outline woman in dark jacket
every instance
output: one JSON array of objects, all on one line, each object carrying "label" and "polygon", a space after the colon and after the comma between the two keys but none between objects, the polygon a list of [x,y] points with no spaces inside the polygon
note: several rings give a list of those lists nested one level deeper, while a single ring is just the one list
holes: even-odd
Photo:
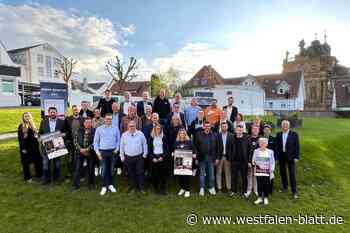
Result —
[{"label": "woman in dark jacket", "polygon": [[38,131],[34,124],[32,116],[29,112],[25,112],[22,116],[22,121],[19,125],[18,130],[18,138],[20,151],[21,161],[23,169],[23,173],[25,182],[32,183],[32,176],[30,170],[30,164],[34,162],[35,173],[35,177],[41,178],[43,174],[42,166],[42,158],[40,154],[39,148],[38,137]]},{"label": "woman in dark jacket", "polygon": [[148,147],[149,157],[151,165],[151,170],[152,184],[156,192],[162,195],[166,195],[166,183],[167,173],[166,162],[169,156],[169,149],[167,139],[163,132],[163,128],[160,124],[156,124],[153,128],[150,137],[148,141]]},{"label": "woman in dark jacket", "polygon": [[[181,128],[178,132],[178,134],[175,142],[173,147],[173,151],[177,150],[179,150],[192,151],[194,160],[196,157],[195,148],[191,140],[187,134],[186,130],[185,128]],[[178,193],[179,196],[185,195],[183,196],[187,198],[190,197],[190,177],[192,176],[184,175],[179,175],[179,178],[180,190]],[[174,156],[174,151],[171,155]]]}]

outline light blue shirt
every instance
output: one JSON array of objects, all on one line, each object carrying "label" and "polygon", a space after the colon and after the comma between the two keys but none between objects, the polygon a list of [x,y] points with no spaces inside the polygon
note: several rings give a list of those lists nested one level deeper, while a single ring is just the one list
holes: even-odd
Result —
[{"label": "light blue shirt", "polygon": [[55,132],[56,128],[56,120],[49,120],[49,124],[50,132],[51,133]]},{"label": "light blue shirt", "polygon": [[132,134],[127,131],[126,132],[122,134],[120,142],[120,156],[123,161],[125,156],[126,155],[132,157],[132,156],[136,156],[142,154],[145,159],[148,153],[148,148],[147,141],[144,135],[141,131],[137,130],[136,131],[136,132]]},{"label": "light blue shirt", "polygon": [[98,127],[96,130],[94,138],[94,149],[97,153],[101,150],[112,150],[119,149],[120,135],[120,133],[118,127],[102,125],[103,126]]},{"label": "light blue shirt", "polygon": [[187,126],[190,126],[192,122],[196,119],[198,112],[202,109],[198,106],[191,106],[191,105],[187,107],[184,112],[185,116],[185,119]]},{"label": "light blue shirt", "polygon": [[282,134],[282,138],[283,148],[282,148],[284,153],[285,151],[286,153],[286,143],[288,138],[289,130],[287,132],[283,132]]}]

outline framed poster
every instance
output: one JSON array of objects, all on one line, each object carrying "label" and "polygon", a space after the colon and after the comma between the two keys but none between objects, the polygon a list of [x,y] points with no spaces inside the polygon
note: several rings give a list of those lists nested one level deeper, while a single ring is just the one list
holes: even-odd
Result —
[{"label": "framed poster", "polygon": [[64,83],[47,82],[41,81],[40,84],[41,110],[44,111],[45,117],[48,113],[48,108],[51,107],[55,107],[57,108],[57,112],[59,116],[64,116],[67,107],[68,95],[67,89],[67,85]]},{"label": "framed poster", "polygon": [[53,132],[55,133],[50,133],[42,135],[40,138],[41,144],[42,142],[43,149],[47,156],[48,156],[49,160],[59,157],[63,156],[69,153],[64,143],[64,141],[63,136],[66,134],[58,132]]},{"label": "framed poster", "polygon": [[193,161],[192,156],[193,154],[191,150],[175,150],[174,155],[174,175],[193,175],[193,171],[192,166]]}]

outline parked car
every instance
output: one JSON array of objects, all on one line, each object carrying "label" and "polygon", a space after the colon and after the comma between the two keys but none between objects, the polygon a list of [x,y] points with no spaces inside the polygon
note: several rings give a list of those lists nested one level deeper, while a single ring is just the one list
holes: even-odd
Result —
[{"label": "parked car", "polygon": [[40,95],[36,94],[32,94],[34,95],[25,95],[24,98],[24,105],[29,106],[40,106],[41,102],[40,101]]}]

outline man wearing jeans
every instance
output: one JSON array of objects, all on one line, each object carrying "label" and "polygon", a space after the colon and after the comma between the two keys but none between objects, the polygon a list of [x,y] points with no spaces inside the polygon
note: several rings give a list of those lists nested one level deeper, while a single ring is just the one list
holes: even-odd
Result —
[{"label": "man wearing jeans", "polygon": [[205,182],[206,176],[208,179],[208,186],[209,190],[208,190],[211,195],[216,195],[215,186],[214,188],[215,183],[214,172],[214,164],[218,164],[218,138],[216,134],[211,131],[211,125],[208,121],[204,125],[204,130],[196,135],[196,140],[195,144],[197,153],[197,158],[199,162],[200,176],[200,196],[204,196],[205,190]]},{"label": "man wearing jeans", "polygon": [[120,156],[122,161],[126,163],[126,165],[129,177],[129,192],[139,191],[143,194],[145,193],[144,186],[144,160],[148,153],[148,148],[147,141],[143,133],[136,129],[136,122],[132,120],[128,122],[128,130],[124,133],[122,135],[120,143]]},{"label": "man wearing jeans", "polygon": [[113,185],[113,169],[114,165],[113,163],[114,159],[114,155],[118,152],[119,149],[120,133],[118,128],[112,125],[112,114],[109,113],[105,115],[104,124],[96,129],[94,140],[94,149],[96,153],[99,160],[102,161],[102,187],[100,195],[106,195],[107,189],[113,193],[117,191]]}]

